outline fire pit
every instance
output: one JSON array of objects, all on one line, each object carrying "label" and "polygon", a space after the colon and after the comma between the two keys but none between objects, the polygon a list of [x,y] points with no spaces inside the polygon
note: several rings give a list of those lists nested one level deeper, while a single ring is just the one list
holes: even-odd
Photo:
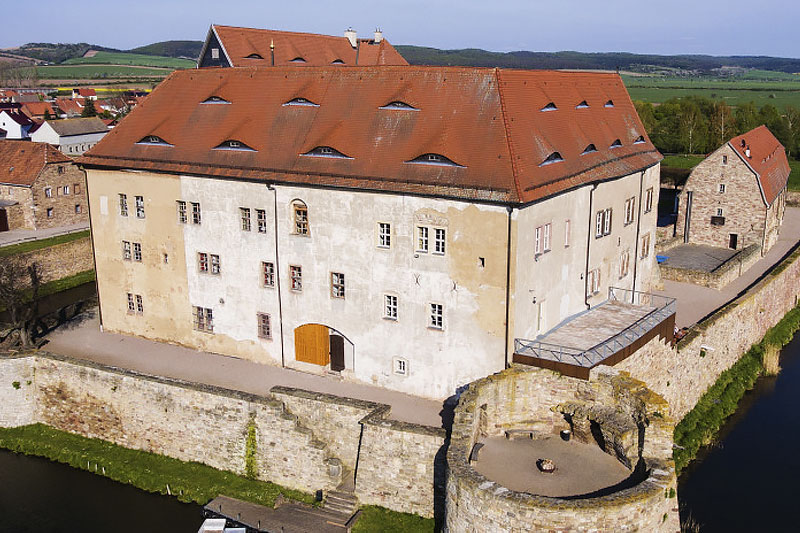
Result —
[{"label": "fire pit", "polygon": [[556,465],[552,460],[546,459],[538,459],[536,463],[538,469],[543,473],[553,473],[556,469]]}]

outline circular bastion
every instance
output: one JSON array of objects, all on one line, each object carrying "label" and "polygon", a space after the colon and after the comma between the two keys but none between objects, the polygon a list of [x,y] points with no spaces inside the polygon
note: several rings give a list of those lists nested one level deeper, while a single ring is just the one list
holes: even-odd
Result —
[{"label": "circular bastion", "polygon": [[639,531],[673,533],[680,530],[672,449],[674,424],[669,415],[667,401],[627,375],[608,367],[597,367],[588,381],[565,376],[549,370],[516,366],[470,384],[462,394],[456,407],[448,455],[445,530],[451,533],[495,531]]}]

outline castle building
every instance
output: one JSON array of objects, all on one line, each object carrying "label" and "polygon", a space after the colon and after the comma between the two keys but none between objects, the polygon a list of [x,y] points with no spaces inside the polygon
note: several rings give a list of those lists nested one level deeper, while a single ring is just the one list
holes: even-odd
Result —
[{"label": "castle building", "polygon": [[618,74],[435,67],[340,67],[200,69],[174,72],[118,126],[79,160],[87,171],[91,220],[103,328],[114,331],[316,373],[337,372],[345,378],[432,398],[447,398],[461,385],[504,368],[515,359],[524,339],[536,339],[608,302],[610,290],[649,291],[652,284],[660,155],[651,144]]},{"label": "castle building", "polygon": [[790,169],[784,148],[767,127],[762,125],[729,141],[712,153],[693,169],[680,195],[676,233],[683,236],[684,242],[736,249],[741,249],[754,244],[760,246],[763,256],[777,241],[785,210],[787,184]]}]

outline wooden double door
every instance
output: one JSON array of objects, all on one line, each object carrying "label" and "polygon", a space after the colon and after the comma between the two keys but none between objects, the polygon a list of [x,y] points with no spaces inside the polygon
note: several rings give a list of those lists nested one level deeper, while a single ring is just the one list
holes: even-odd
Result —
[{"label": "wooden double door", "polygon": [[326,326],[318,324],[306,324],[295,329],[295,359],[299,361],[324,366],[330,365],[330,369],[334,371],[340,371],[345,369],[344,345],[344,337],[332,331]]}]

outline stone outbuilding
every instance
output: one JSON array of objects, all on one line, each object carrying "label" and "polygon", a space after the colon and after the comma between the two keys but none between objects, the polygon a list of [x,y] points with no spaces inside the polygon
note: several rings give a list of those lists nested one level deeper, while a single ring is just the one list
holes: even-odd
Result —
[{"label": "stone outbuilding", "polygon": [[17,140],[2,140],[0,144],[0,231],[22,229],[37,230],[88,221],[88,210],[85,183],[85,174],[72,159],[66,156],[50,145]]},{"label": "stone outbuilding", "polygon": [[681,193],[676,232],[687,243],[739,249],[755,244],[761,246],[761,253],[765,254],[777,240],[785,209],[786,190],[790,169],[784,148],[767,127],[762,125],[731,140],[711,154],[693,169]]}]

